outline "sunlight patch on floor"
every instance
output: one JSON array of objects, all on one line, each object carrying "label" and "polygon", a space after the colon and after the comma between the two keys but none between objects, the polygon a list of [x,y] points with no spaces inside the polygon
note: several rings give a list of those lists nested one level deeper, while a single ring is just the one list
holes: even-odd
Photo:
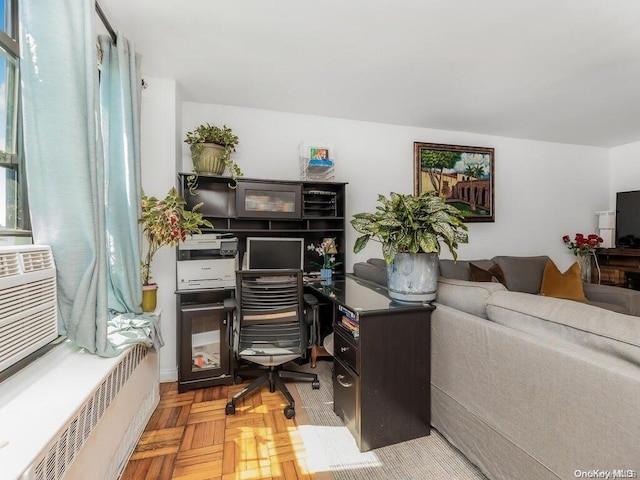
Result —
[{"label": "sunlight patch on floor", "polygon": [[[380,467],[382,464],[374,451],[360,452],[353,437],[346,427],[303,425],[299,425],[299,432],[304,442],[307,453],[307,463],[311,471],[316,472],[360,469],[364,467]],[[331,451],[326,451],[327,445],[331,445]]]}]

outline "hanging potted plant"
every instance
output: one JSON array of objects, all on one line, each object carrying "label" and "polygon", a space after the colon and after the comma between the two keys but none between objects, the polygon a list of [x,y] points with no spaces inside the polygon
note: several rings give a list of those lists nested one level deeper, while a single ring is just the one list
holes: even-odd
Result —
[{"label": "hanging potted plant", "polygon": [[197,210],[203,203],[196,204],[192,210],[185,209],[186,202],[173,186],[164,199],[160,200],[155,197],[150,197],[143,193],[142,198],[142,214],[140,222],[143,226],[143,234],[147,242],[146,253],[143,257],[141,268],[143,289],[143,311],[148,312],[155,310],[158,284],[151,283],[151,262],[156,252],[163,246],[176,246],[187,239],[187,236],[196,233],[201,233],[200,226],[213,228],[212,223],[205,219]]},{"label": "hanging potted plant", "polygon": [[187,178],[187,185],[191,194],[196,193],[198,174],[205,174],[222,175],[227,168],[234,183],[231,187],[235,188],[235,179],[242,176],[243,172],[235,162],[230,158],[238,143],[238,137],[233,133],[232,129],[224,125],[220,127],[206,123],[199,126],[194,130],[187,133],[184,142],[190,145],[191,154],[195,174]]},{"label": "hanging potted plant", "polygon": [[424,302],[434,300],[436,295],[438,270],[438,257],[442,240],[456,260],[458,243],[466,243],[468,239],[467,227],[461,212],[447,203],[433,192],[426,192],[418,196],[391,193],[389,199],[382,195],[377,196],[379,204],[374,213],[359,213],[350,221],[355,230],[363,235],[356,240],[353,252],[358,253],[366,246],[369,240],[381,242],[383,255],[387,263],[387,275],[389,295],[396,300]]}]

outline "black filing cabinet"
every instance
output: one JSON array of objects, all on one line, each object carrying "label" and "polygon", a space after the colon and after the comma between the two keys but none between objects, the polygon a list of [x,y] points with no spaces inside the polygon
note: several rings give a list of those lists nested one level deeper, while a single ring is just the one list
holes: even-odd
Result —
[{"label": "black filing cabinet", "polygon": [[[431,313],[435,307],[427,304],[398,304],[386,295],[386,290],[360,282],[352,277],[347,276],[334,282],[332,287],[309,285],[315,292],[334,304],[333,320],[334,336],[334,411],[343,421],[353,435],[360,450],[364,451],[424,436],[430,434],[430,369]],[[351,317],[356,325],[358,332],[344,326],[343,316]]]}]

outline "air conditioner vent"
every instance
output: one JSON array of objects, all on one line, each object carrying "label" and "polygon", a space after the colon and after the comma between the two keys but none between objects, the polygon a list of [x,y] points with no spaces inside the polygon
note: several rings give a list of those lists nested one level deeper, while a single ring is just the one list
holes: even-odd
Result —
[{"label": "air conditioner vent", "polygon": [[0,372],[8,368],[58,337],[57,325],[56,273],[50,248],[46,246],[26,245],[22,246],[0,246]]},{"label": "air conditioner vent", "polygon": [[19,257],[17,252],[8,252],[6,253],[0,253],[0,277],[5,277],[19,274],[21,270],[19,262]]},{"label": "air conditioner vent", "polygon": [[40,249],[42,250],[37,250],[21,252],[21,254],[24,272],[40,271],[49,269],[53,267],[53,260],[51,251],[48,249]]}]

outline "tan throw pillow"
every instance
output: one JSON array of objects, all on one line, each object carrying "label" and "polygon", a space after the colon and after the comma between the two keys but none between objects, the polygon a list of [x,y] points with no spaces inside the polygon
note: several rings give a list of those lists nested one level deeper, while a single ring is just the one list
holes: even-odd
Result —
[{"label": "tan throw pillow", "polygon": [[545,267],[543,275],[540,294],[552,297],[579,301],[586,302],[586,299],[581,279],[579,263],[574,262],[565,273],[561,273],[553,261],[548,260]]},{"label": "tan throw pillow", "polygon": [[471,281],[482,282],[491,282],[500,283],[506,286],[504,274],[500,266],[496,264],[485,270],[486,269],[481,268],[473,263],[469,263],[470,275]]}]

